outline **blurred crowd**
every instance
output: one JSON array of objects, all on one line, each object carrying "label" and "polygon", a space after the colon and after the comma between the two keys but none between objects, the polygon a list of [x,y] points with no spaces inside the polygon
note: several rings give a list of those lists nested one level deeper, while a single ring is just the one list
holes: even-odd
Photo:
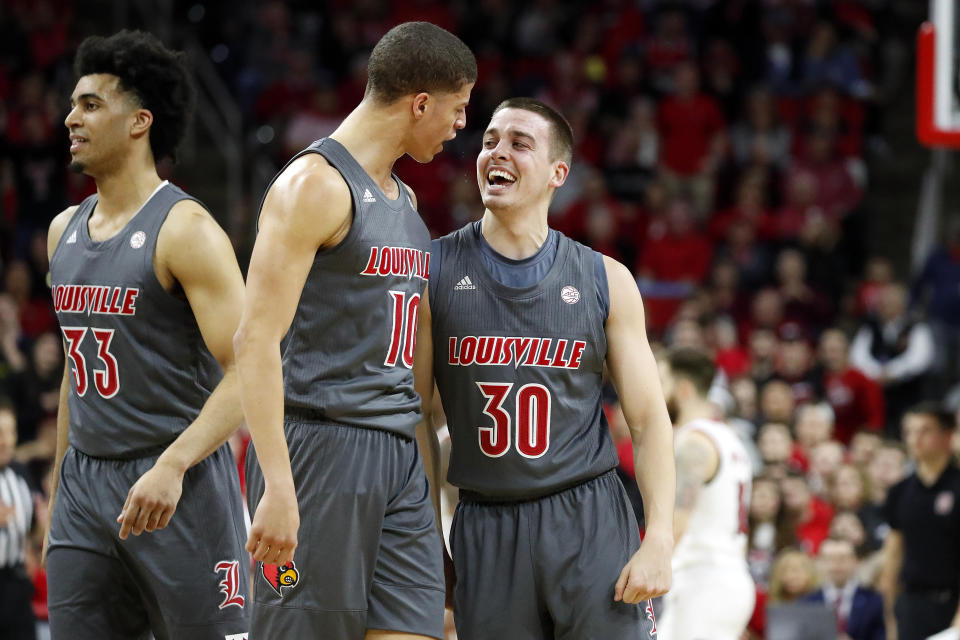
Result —
[{"label": "blurred crowd", "polygon": [[[459,227],[482,214],[474,175],[480,136],[492,109],[507,95],[532,95],[555,105],[569,118],[577,138],[572,174],[551,205],[551,225],[632,267],[644,296],[649,334],[660,347],[695,346],[712,352],[722,373],[713,395],[735,427],[754,448],[757,473],[750,512],[750,564],[760,592],[771,602],[794,598],[816,586],[819,574],[812,561],[827,536],[849,540],[857,556],[854,569],[867,585],[876,577],[877,553],[888,529],[881,508],[887,489],[910,469],[899,426],[905,409],[926,397],[943,401],[956,413],[960,400],[960,225],[953,224],[917,274],[897,273],[890,258],[867,253],[868,213],[864,204],[870,157],[891,153],[884,138],[884,111],[909,71],[902,57],[913,33],[903,31],[891,0],[631,0],[510,2],[506,0],[329,0],[325,2],[172,2],[173,44],[187,37],[198,39],[243,112],[246,158],[261,157],[278,167],[297,150],[331,132],[363,95],[367,51],[390,26],[411,19],[429,20],[460,35],[476,54],[480,68],[464,131],[429,166],[402,159],[395,171],[416,189],[421,212],[435,236]],[[46,227],[55,214],[93,191],[89,179],[66,172],[68,143],[62,121],[73,84],[71,54],[85,35],[112,31],[111,15],[95,20],[80,0],[9,0],[0,7],[0,395],[12,399],[19,435],[11,454],[0,441],[0,468],[10,456],[30,470],[42,524],[64,359],[47,288]],[[254,211],[229,216],[232,237],[245,239]],[[629,446],[611,403],[615,438],[622,448]],[[38,574],[38,614],[42,615],[42,574]],[[753,629],[762,634],[762,604]],[[203,177],[182,177],[187,189]]]}]

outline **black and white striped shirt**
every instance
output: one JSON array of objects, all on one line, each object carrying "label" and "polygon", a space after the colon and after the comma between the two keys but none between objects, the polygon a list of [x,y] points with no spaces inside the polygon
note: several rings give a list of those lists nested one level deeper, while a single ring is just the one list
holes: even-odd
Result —
[{"label": "black and white striped shirt", "polygon": [[26,546],[33,519],[33,503],[31,491],[25,478],[9,465],[0,471],[0,509],[13,508],[13,514],[7,517],[6,525],[0,526],[0,570],[24,565]]}]

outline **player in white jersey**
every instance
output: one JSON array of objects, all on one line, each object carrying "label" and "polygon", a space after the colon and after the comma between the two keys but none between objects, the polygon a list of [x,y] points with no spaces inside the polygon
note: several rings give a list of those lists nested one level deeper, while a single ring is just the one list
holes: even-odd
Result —
[{"label": "player in white jersey", "polygon": [[749,621],[755,603],[755,589],[746,561],[748,505],[751,492],[752,470],[748,454],[736,433],[727,425],[713,419],[715,408],[706,398],[717,368],[706,353],[692,349],[678,349],[659,363],[663,388],[675,426],[675,448],[677,475],[677,491],[674,522],[675,547],[672,560],[673,586],[664,599],[664,612],[659,622],[659,640],[738,640]]}]

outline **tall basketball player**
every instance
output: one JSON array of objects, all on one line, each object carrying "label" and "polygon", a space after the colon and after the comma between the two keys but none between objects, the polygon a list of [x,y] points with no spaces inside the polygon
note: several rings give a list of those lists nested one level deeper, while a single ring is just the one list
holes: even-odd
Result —
[{"label": "tall basketball player", "polygon": [[245,412],[256,450],[248,458],[248,495],[254,519],[247,547],[258,562],[251,636],[262,638],[321,638],[332,639],[442,637],[444,599],[441,543],[433,525],[435,516],[414,436],[422,412],[411,372],[418,307],[430,271],[429,234],[417,211],[413,193],[391,173],[394,162],[404,154],[428,163],[465,124],[465,109],[477,73],[471,51],[453,35],[429,23],[404,23],[388,31],[370,55],[366,96],[329,138],[319,140],[292,159],[273,181],[264,199],[248,277],[248,295],[236,344]]},{"label": "tall basketball player", "polygon": [[51,633],[56,640],[144,638],[151,631],[157,639],[246,638],[248,623],[248,562],[244,547],[244,524],[236,465],[225,441],[242,420],[231,339],[239,322],[244,292],[242,276],[228,238],[201,203],[158,176],[154,162],[175,153],[192,109],[192,90],[182,56],[166,49],[153,35],[123,31],[109,38],[89,38],[80,45],[75,64],[78,79],[65,123],[70,131],[72,168],[95,178],[97,193],[57,216],[49,226],[50,281],[67,357],[58,415],[57,479],[54,490],[47,560]]},{"label": "tall basketball player", "polygon": [[[476,173],[485,210],[483,218],[433,243],[429,295],[422,303],[416,365],[418,389],[429,407],[435,377],[453,440],[448,479],[460,489],[461,500],[452,526],[451,541],[456,577],[454,612],[460,639],[651,638],[656,628],[650,599],[669,589],[674,474],[671,430],[654,359],[646,338],[642,302],[633,277],[624,266],[548,228],[547,210],[554,192],[566,179],[571,162],[572,132],[564,117],[540,101],[513,97],[497,107],[485,132]],[[643,495],[647,528],[642,547],[633,511],[614,469],[618,462],[601,405],[602,374],[605,363],[617,389],[634,443],[638,483]],[[435,467],[431,485],[440,485]]]},{"label": "tall basketball player", "polygon": [[664,602],[665,609],[660,626],[663,640],[738,640],[746,626],[754,608],[755,590],[746,560],[748,504],[752,482],[752,468],[746,449],[730,426],[712,419],[714,409],[707,396],[716,373],[716,367],[709,355],[694,349],[678,349],[659,364],[664,392],[677,424],[675,446],[676,454],[677,488],[674,530],[676,545],[673,556],[673,585]]}]

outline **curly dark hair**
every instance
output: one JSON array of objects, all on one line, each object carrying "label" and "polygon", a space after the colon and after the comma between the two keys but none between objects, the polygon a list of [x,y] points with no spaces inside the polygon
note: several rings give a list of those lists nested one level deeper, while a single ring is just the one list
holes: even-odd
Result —
[{"label": "curly dark hair", "polygon": [[475,57],[468,47],[456,36],[440,27],[426,22],[407,22],[394,27],[380,39],[371,53],[368,63],[368,79],[366,93],[382,103],[390,104],[405,95],[421,92],[457,92],[466,84],[475,82],[477,78],[477,67]]},{"label": "curly dark hair", "polygon": [[176,151],[184,136],[193,112],[195,92],[183,53],[169,50],[152,33],[124,30],[108,37],[94,36],[86,38],[79,47],[73,66],[77,77],[94,74],[110,74],[118,77],[120,89],[134,97],[139,106],[150,111],[154,117],[149,136],[152,153],[156,161],[168,156],[176,161]]}]

